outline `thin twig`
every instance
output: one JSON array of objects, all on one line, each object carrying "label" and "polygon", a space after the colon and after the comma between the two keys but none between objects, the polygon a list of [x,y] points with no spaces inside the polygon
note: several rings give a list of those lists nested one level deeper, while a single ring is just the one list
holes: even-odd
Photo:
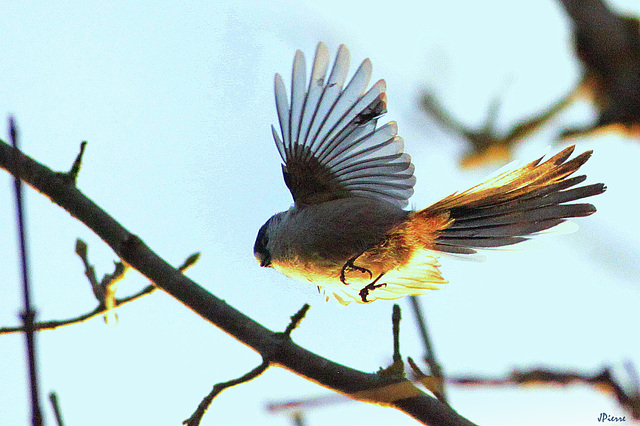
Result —
[{"label": "thin twig", "polygon": [[[189,419],[186,420],[182,423],[189,426],[198,426],[203,416],[213,400],[217,395],[225,389],[251,380],[257,377],[261,374],[269,367],[270,363],[269,358],[264,354],[262,354],[263,360],[260,365],[241,377],[230,381],[216,384],[211,391],[200,403],[196,410]],[[290,322],[283,333],[278,334],[280,338],[290,339],[290,334],[299,324],[306,314],[310,307],[310,304],[304,304],[301,309],[296,312],[291,318]]]},{"label": "thin twig", "polygon": [[[20,258],[22,276],[24,303],[24,310],[21,315],[26,333],[26,340],[30,387],[32,418],[32,426],[38,426],[42,425],[42,415],[39,400],[39,388],[38,384],[34,326],[36,312],[32,307],[31,303],[26,236],[26,231],[24,221],[24,210],[22,192],[22,181],[16,176],[14,180],[15,188],[16,214],[19,240]],[[19,174],[21,170],[21,159],[18,153],[18,140],[17,131],[13,117],[9,117],[10,136],[15,154],[13,160],[13,165]]]},{"label": "thin twig", "polygon": [[400,355],[400,337],[399,339],[400,332],[401,310],[398,304],[393,304],[392,322],[392,326],[394,346],[393,355],[393,360],[394,364],[403,364],[401,353]]},{"label": "thin twig", "polygon": [[70,170],[66,173],[66,177],[70,180],[75,184],[81,167],[82,159],[87,144],[86,140],[80,143],[80,150]]},{"label": "thin twig", "polygon": [[[427,326],[426,319],[421,307],[420,302],[417,296],[410,296],[410,301],[416,320],[425,351],[424,359],[428,366],[431,374],[435,378],[440,379],[440,383],[443,383],[444,372],[437,359]],[[442,387],[437,391],[433,393],[439,400],[446,403],[447,401],[446,392],[444,386],[440,386]]]},{"label": "thin twig", "polygon": [[290,337],[291,332],[298,326],[300,322],[305,316],[310,307],[310,304],[304,304],[302,308],[295,314],[291,317],[291,321],[283,333],[285,336]]},{"label": "thin twig", "polygon": [[392,357],[393,361],[389,367],[379,370],[378,374],[390,376],[404,377],[404,365],[400,351],[400,332],[401,310],[398,304],[394,304],[392,314],[392,324],[393,346],[393,353]]},{"label": "thin twig", "polygon": [[75,252],[81,259],[85,268],[85,275],[89,281],[94,295],[100,307],[105,307],[104,319],[106,324],[113,325],[117,322],[117,315],[114,311],[116,304],[115,294],[118,282],[123,279],[125,274],[129,268],[122,262],[115,262],[115,271],[111,274],[105,274],[99,283],[95,273],[95,269],[88,259],[88,245],[82,240],[77,238]]},{"label": "thin twig", "polygon": [[98,302],[102,302],[103,296],[97,277],[95,273],[95,269],[88,260],[88,248],[87,244],[83,240],[78,238],[76,241],[76,245],[75,252],[82,261],[84,265],[85,269],[85,274],[91,286],[93,292]]},{"label": "thin twig", "polygon": [[324,395],[293,400],[273,402],[267,403],[266,408],[269,413],[274,414],[282,412],[297,412],[306,411],[312,408],[321,407],[325,407],[331,405],[348,402],[353,402],[353,399],[341,394],[335,393],[328,393]]},{"label": "thin twig", "polygon": [[213,400],[219,393],[228,388],[239,384],[247,382],[259,376],[269,367],[270,363],[268,359],[263,357],[263,360],[261,364],[246,374],[236,379],[214,385],[211,391],[201,402],[191,417],[183,421],[183,424],[189,426],[195,426],[199,425],[206,411],[209,407]]},{"label": "thin twig", "polygon": [[[54,320],[34,323],[34,331],[50,330],[69,325],[80,323],[106,313],[108,309],[103,305],[99,305],[92,311],[72,318],[61,320]],[[123,298],[115,298],[115,308],[134,301],[146,295],[151,293],[157,289],[156,285],[151,284],[134,294]],[[194,253],[186,259],[184,263],[176,269],[183,272],[198,260],[200,253]],[[0,328],[0,335],[25,331],[23,326],[16,327],[4,327]]]},{"label": "thin twig", "polygon": [[64,426],[64,425],[57,395],[55,392],[50,392],[49,395],[49,399],[53,408],[56,421],[58,426]]},{"label": "thin twig", "polygon": [[442,377],[437,377],[424,374],[420,369],[412,358],[408,356],[408,362],[414,374],[414,379],[421,383],[425,387],[429,390],[440,399],[440,397],[444,392],[444,381]]}]

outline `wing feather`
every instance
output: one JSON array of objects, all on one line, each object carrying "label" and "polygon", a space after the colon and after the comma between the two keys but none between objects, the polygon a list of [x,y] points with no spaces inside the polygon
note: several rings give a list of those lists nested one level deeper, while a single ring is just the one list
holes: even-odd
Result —
[{"label": "wing feather", "polygon": [[[276,138],[276,144],[280,143],[282,146],[282,151],[286,152],[290,149],[291,145],[289,126],[289,104],[284,83],[280,74],[275,74],[274,87],[277,113],[282,136],[282,140]],[[283,158],[286,162],[286,153]],[[280,146],[278,146],[279,152],[280,150]]]},{"label": "wing feather", "polygon": [[301,120],[306,96],[305,84],[306,76],[306,66],[304,56],[300,50],[298,50],[295,55],[293,67],[291,89],[291,105],[289,119],[290,125],[289,132],[290,141],[297,141],[299,137]]},{"label": "wing feather", "polygon": [[312,147],[316,141],[323,141],[322,131],[325,127],[327,119],[331,112],[342,90],[348,71],[350,59],[348,49],[342,44],[338,50],[330,76],[324,87],[320,102],[318,105],[318,111],[317,118],[314,122],[310,132],[312,139],[309,146]]},{"label": "wing feather", "polygon": [[277,73],[274,85],[278,118],[280,123],[280,135],[272,125],[273,136],[279,153],[284,161],[283,170],[285,181],[297,204],[311,204],[352,196],[372,197],[382,199],[402,207],[406,206],[408,198],[412,195],[415,181],[411,159],[404,151],[403,139],[397,136],[397,124],[392,122],[377,128],[377,118],[386,111],[385,83],[382,79],[367,90],[372,75],[372,66],[368,59],[364,60],[345,87],[349,65],[349,52],[344,45],[340,46],[328,77],[329,55],[326,46],[321,43],[317,47],[309,82],[306,88],[306,69],[304,55],[298,50],[294,59],[291,82],[290,105],[282,78]]},{"label": "wing feather", "polygon": [[301,144],[306,145],[312,123],[318,115],[318,109],[321,97],[323,93],[324,86],[324,82],[329,63],[329,55],[328,50],[324,44],[320,43],[317,47],[311,75],[311,80],[309,85],[309,89],[305,103],[305,108],[301,126],[302,132],[299,138]]},{"label": "wing feather", "polygon": [[341,146],[343,141],[360,125],[383,114],[386,110],[384,92],[380,91],[385,89],[384,81],[381,80],[375,85],[355,104],[351,110],[347,111],[340,122],[334,124],[333,130],[335,137],[327,140],[325,136],[319,135],[318,138],[323,145],[322,149],[318,150],[318,157],[323,160],[333,152],[336,147]]}]

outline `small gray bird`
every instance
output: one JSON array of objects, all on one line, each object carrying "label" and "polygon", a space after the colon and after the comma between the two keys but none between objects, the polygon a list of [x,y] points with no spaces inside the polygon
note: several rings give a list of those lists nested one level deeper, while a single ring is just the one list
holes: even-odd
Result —
[{"label": "small gray bird", "polygon": [[272,131],[278,151],[284,162],[282,168],[285,182],[292,194],[295,204],[289,210],[275,214],[260,228],[254,247],[254,254],[261,266],[274,268],[289,277],[316,285],[328,300],[332,297],[342,304],[422,294],[446,282],[439,271],[437,257],[444,253],[462,256],[475,254],[477,249],[505,246],[528,240],[528,236],[553,227],[572,217],[588,216],[597,211],[593,205],[585,203],[566,203],[605,192],[604,183],[577,187],[587,176],[569,177],[587,161],[592,152],[586,152],[568,160],[574,149],[570,147],[543,162],[541,158],[523,167],[503,173],[463,192],[455,193],[424,209],[416,211],[404,211],[416,181],[410,156],[403,152],[403,140],[397,136],[397,126],[394,121],[377,128],[377,119],[386,112],[385,81],[380,80],[367,90],[372,70],[371,62],[366,58],[344,88],[349,65],[349,51],[341,45],[328,77],[329,54],[325,44],[318,43],[309,83],[307,87],[304,54],[297,50],[293,65],[290,104],[281,75],[275,75],[275,94],[280,133],[272,126]]}]

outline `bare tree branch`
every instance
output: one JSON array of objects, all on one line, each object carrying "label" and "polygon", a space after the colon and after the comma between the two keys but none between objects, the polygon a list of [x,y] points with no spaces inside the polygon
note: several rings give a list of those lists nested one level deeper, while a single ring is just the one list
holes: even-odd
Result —
[{"label": "bare tree branch", "polygon": [[489,162],[506,162],[510,157],[513,146],[539,129],[582,94],[586,93],[598,109],[599,115],[595,123],[582,128],[570,128],[562,131],[560,138],[583,136],[603,129],[619,131],[640,139],[640,21],[638,17],[624,16],[614,13],[603,0],[559,0],[572,23],[576,53],[583,66],[583,76],[579,84],[566,95],[532,117],[524,118],[503,134],[497,133],[495,125],[500,99],[495,99],[490,103],[485,124],[478,129],[472,129],[453,117],[442,105],[435,95],[430,92],[423,94],[420,101],[423,109],[441,125],[465,138],[470,147],[461,161],[462,167],[472,167]]},{"label": "bare tree branch", "polygon": [[216,384],[211,391],[201,402],[193,414],[183,422],[184,425],[191,426],[198,426],[200,423],[206,411],[214,399],[219,393],[228,388],[239,384],[247,382],[261,375],[270,365],[269,359],[263,358],[262,363],[251,371],[240,377],[229,381]]},{"label": "bare tree branch", "polygon": [[[558,370],[544,369],[515,370],[503,377],[465,376],[447,377],[446,381],[449,385],[469,387],[516,386],[526,388],[534,386],[567,386],[573,384],[584,384],[588,385],[598,392],[603,392],[612,397],[637,420],[640,420],[640,384],[632,363],[628,362],[624,366],[630,369],[629,374],[632,380],[632,389],[628,391],[618,383],[608,367],[602,369],[599,373],[589,374]],[[291,411],[298,412],[311,408],[347,402],[347,398],[331,395],[319,396],[296,400],[270,403],[266,406],[269,412],[274,413]],[[414,371],[416,380],[431,391],[442,388],[442,379],[422,373],[413,360],[409,357],[409,363]]]},{"label": "bare tree branch", "polygon": [[[55,329],[64,326],[80,323],[93,318],[97,316],[106,314],[109,308],[104,304],[100,303],[93,311],[71,318],[60,320],[53,320],[34,323],[34,330],[39,331]],[[115,298],[113,309],[136,300],[146,295],[151,293],[157,289],[156,285],[151,284],[134,294],[123,298]],[[194,253],[186,259],[184,263],[176,269],[182,273],[198,260],[200,253]],[[23,326],[15,327],[0,327],[0,335],[25,331]],[[87,278],[91,281],[93,278]]]},{"label": "bare tree branch", "polygon": [[379,374],[400,377],[405,377],[404,364],[400,352],[399,339],[400,332],[401,310],[398,304],[394,304],[392,314],[392,324],[393,346],[392,364],[384,369],[380,368]]},{"label": "bare tree branch", "polygon": [[114,325],[117,320],[117,315],[114,311],[116,304],[115,294],[118,281],[122,280],[128,268],[123,262],[115,262],[115,271],[111,274],[105,274],[99,283],[95,273],[95,269],[90,263],[88,257],[88,245],[82,240],[77,238],[75,252],[81,259],[85,267],[85,274],[91,286],[93,293],[97,300],[100,307],[104,307],[105,310],[104,319],[106,323]]},{"label": "bare tree branch", "polygon": [[308,304],[304,304],[302,308],[295,314],[291,318],[290,324],[289,324],[284,332],[285,336],[289,337],[294,329],[297,328],[301,321],[303,319],[310,307]]},{"label": "bare tree branch", "polygon": [[[143,274],[156,285],[203,318],[220,328],[274,363],[331,389],[348,395],[355,399],[395,407],[426,425],[472,425],[473,423],[458,414],[449,407],[424,393],[407,379],[362,372],[330,361],[297,345],[280,333],[273,332],[230,306],[178,271],[153,252],[140,238],[125,228],[81,192],[68,180],[25,155],[17,152],[2,140],[0,144],[0,166],[21,179],[49,198],[91,229],[110,246],[122,260]],[[18,173],[11,160],[15,155],[21,158],[22,168]]]},{"label": "bare tree branch", "polygon": [[320,407],[325,407],[331,405],[347,402],[353,402],[353,400],[344,395],[334,393],[318,396],[305,398],[301,398],[296,400],[280,401],[267,403],[266,410],[273,414],[284,412],[302,412],[311,408]]},{"label": "bare tree branch", "polygon": [[[263,360],[261,364],[249,372],[239,378],[225,382],[216,384],[211,391],[201,402],[194,413],[187,419],[182,423],[189,426],[199,426],[203,416],[215,397],[221,392],[226,389],[233,386],[250,381],[262,374],[270,365],[270,360],[263,356]],[[311,305],[305,304],[298,312],[291,317],[290,323],[282,334],[289,339],[291,333],[299,324]]]},{"label": "bare tree branch", "polygon": [[81,167],[82,159],[87,143],[86,141],[83,141],[80,146],[80,150],[71,168],[67,173],[67,177],[75,184]]},{"label": "bare tree branch", "polygon": [[447,378],[447,382],[458,385],[469,386],[507,386],[511,385],[528,386],[536,385],[541,386],[557,385],[562,386],[578,383],[587,384],[595,389],[606,393],[614,397],[621,406],[628,411],[636,420],[640,420],[640,394],[636,388],[628,392],[616,381],[610,367],[605,367],[599,372],[591,375],[577,372],[546,369],[541,368],[522,371],[514,370],[505,377],[497,378],[474,376]]}]

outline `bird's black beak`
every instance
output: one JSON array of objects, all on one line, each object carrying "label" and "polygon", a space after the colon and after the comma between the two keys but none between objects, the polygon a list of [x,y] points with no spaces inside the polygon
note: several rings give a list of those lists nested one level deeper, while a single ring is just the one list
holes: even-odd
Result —
[{"label": "bird's black beak", "polygon": [[256,260],[257,260],[261,267],[271,267],[271,257],[268,253],[264,252],[262,253],[255,253]]}]

